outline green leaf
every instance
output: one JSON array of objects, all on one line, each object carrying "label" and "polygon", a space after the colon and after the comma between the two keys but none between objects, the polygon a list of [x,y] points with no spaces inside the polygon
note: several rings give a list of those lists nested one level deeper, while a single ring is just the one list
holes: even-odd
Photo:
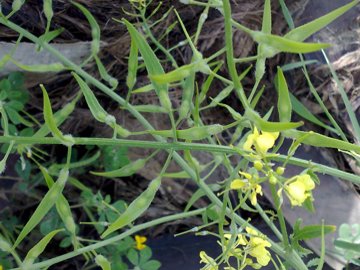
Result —
[{"label": "green leaf", "polygon": [[287,33],[284,37],[296,41],[303,41],[329,24],[340,16],[359,3],[359,1],[355,0],[346,5],[343,6],[321,17],[301,26],[294,29]]},{"label": "green leaf", "polygon": [[21,124],[26,125],[24,126],[31,127],[35,125],[31,122],[22,117],[17,111],[10,107],[5,107],[6,113],[7,111],[8,116],[12,123],[16,125]]},{"label": "green leaf", "polygon": [[8,79],[11,85],[12,90],[23,90],[24,88],[25,78],[23,73],[19,72],[13,72],[8,75]]},{"label": "green leaf", "polygon": [[139,264],[142,265],[148,261],[149,261],[149,260],[152,256],[152,252],[151,248],[147,247],[146,247],[140,251],[140,257]]},{"label": "green leaf", "polygon": [[265,0],[263,16],[262,25],[262,32],[267,34],[271,34],[272,25],[271,10],[271,1],[269,0]]},{"label": "green leaf", "polygon": [[294,232],[293,239],[297,241],[301,240],[305,240],[314,238],[318,238],[321,237],[322,229],[323,226],[324,230],[324,234],[332,233],[336,231],[336,226],[332,225],[307,225],[298,230],[299,231]]},{"label": "green leaf", "polygon": [[72,237],[68,236],[68,237],[63,238],[59,245],[62,248],[67,248],[71,246],[72,244]]},{"label": "green leaf", "polygon": [[360,254],[360,243],[354,243],[342,240],[335,240],[334,243],[335,246],[339,248],[341,248],[347,250],[351,250],[356,252]]},{"label": "green leaf", "polygon": [[302,102],[300,102],[291,92],[290,94],[290,98],[293,110],[300,116],[307,120],[324,128],[328,130],[337,134],[338,133],[334,128],[330,127],[326,124],[322,122],[305,107]]},{"label": "green leaf", "polygon": [[130,249],[128,253],[127,252],[127,257],[130,262],[135,266],[137,266],[139,263],[139,256],[137,251],[133,249]]},{"label": "green leaf", "polygon": [[144,270],[157,270],[161,267],[161,263],[159,261],[153,260],[151,260],[145,263],[146,264],[141,265],[141,269]]},{"label": "green leaf", "polygon": [[107,171],[111,171],[122,167],[130,163],[130,161],[128,157],[128,148],[123,146],[103,146],[105,147],[101,147],[103,155],[103,164],[106,172]]}]

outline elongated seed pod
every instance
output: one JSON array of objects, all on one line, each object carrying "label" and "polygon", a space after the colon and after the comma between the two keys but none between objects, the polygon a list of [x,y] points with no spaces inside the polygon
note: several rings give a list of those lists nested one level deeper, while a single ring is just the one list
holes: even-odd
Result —
[{"label": "elongated seed pod", "polygon": [[278,70],[276,78],[277,78],[278,99],[278,108],[279,118],[280,122],[287,122],[291,121],[292,107],[288,88],[285,77],[280,67],[278,67]]},{"label": "elongated seed pod", "polygon": [[59,174],[58,180],[54,184],[45,195],[38,206],[35,211],[32,215],[29,220],[23,228],[15,242],[12,249],[15,249],[28,234],[33,230],[36,225],[40,223],[42,219],[48,212],[52,207],[62,192],[66,182],[68,178],[69,172],[67,169],[62,169]]},{"label": "elongated seed pod", "polygon": [[[215,125],[211,125],[199,127],[194,127],[187,129],[181,130],[176,130],[177,138],[187,140],[201,140],[213,135],[217,134],[223,131],[224,127],[223,126],[218,124],[213,124]],[[149,131],[150,134],[159,135],[165,137],[173,137],[173,131],[171,130],[158,130],[153,131]]]},{"label": "elongated seed pod", "polygon": [[147,161],[147,159],[139,159],[135,161],[122,167],[122,168],[116,170],[104,172],[91,172],[92,174],[100,176],[112,178],[119,177],[125,177],[130,176],[134,174],[144,167]]},{"label": "elongated seed pod", "polygon": [[161,185],[161,176],[151,181],[147,189],[138,197],[133,201],[125,211],[116,221],[109,226],[101,236],[101,238],[104,238],[113,232],[118,230],[128,225],[136,219],[146,211],[150,205],[154,198],[156,193]]},{"label": "elongated seed pod", "polygon": [[95,258],[95,263],[99,266],[100,266],[102,270],[111,270],[111,264],[104,256],[99,254]]},{"label": "elongated seed pod", "polygon": [[100,28],[96,20],[92,14],[82,5],[78,3],[72,2],[77,8],[81,10],[81,11],[84,15],[88,21],[90,25],[91,29],[92,41],[91,45],[91,49],[92,55],[96,55],[99,53],[100,49],[100,38],[101,33]]},{"label": "elongated seed pod", "polygon": [[29,250],[25,258],[21,267],[21,268],[25,270],[29,268],[33,263],[41,254],[54,236],[61,231],[63,231],[63,229],[57,229],[59,230],[55,230],[49,233],[45,236],[36,244]]}]

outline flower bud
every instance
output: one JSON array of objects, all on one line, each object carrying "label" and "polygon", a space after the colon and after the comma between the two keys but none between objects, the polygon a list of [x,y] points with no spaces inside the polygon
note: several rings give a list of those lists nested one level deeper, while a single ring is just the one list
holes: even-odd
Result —
[{"label": "flower bud", "polygon": [[280,166],[278,168],[277,166],[276,173],[279,175],[283,175],[285,170],[285,168]]}]

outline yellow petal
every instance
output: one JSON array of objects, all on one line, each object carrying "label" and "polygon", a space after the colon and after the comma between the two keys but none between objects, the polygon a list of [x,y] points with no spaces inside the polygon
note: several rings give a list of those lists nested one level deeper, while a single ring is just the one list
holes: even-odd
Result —
[{"label": "yellow petal", "polygon": [[256,197],[257,195],[255,191],[253,191],[252,193],[251,191],[250,197],[250,201],[253,206],[256,206],[257,204],[257,197]]},{"label": "yellow petal", "polygon": [[275,142],[275,140],[273,136],[269,133],[263,133],[256,139],[255,144],[257,151],[263,154],[265,154],[268,150],[274,146]]},{"label": "yellow petal", "polygon": [[306,193],[306,189],[305,185],[301,182],[299,181],[295,181],[287,186],[286,189],[287,192],[289,196],[290,201],[293,206],[300,206],[305,201],[308,196]]},{"label": "yellow petal", "polygon": [[236,189],[235,190],[243,188],[246,184],[243,180],[240,179],[236,179],[232,181],[230,185],[231,190],[232,189]]},{"label": "yellow petal", "polygon": [[310,175],[306,174],[298,176],[297,181],[299,181],[303,183],[305,187],[305,190],[308,191],[313,190],[315,188],[315,184]]},{"label": "yellow petal", "polygon": [[251,174],[239,171],[239,174],[245,177],[246,179],[251,180],[252,179],[252,175]]}]

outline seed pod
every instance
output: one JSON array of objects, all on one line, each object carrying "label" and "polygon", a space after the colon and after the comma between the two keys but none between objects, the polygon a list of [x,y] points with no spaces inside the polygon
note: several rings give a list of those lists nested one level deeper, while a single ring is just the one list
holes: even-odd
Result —
[{"label": "seed pod", "polygon": [[91,50],[93,56],[97,55],[100,50],[100,32],[101,34],[100,28],[97,22],[91,13],[82,5],[78,3],[72,2],[77,8],[81,10],[81,11],[84,15],[88,21],[90,25],[91,29],[92,41],[91,46]]},{"label": "seed pod", "polygon": [[[157,75],[163,75],[164,71],[159,61],[154,52],[146,41],[144,37],[137,31],[131,23],[124,19],[124,21],[131,36],[139,50],[144,60],[146,68],[150,77]],[[162,106],[169,112],[171,112],[172,106],[170,99],[168,95],[168,84],[160,84],[154,81],[152,81],[154,87],[159,99]]]},{"label": "seed pod", "polygon": [[89,87],[86,82],[82,80],[82,78],[78,75],[76,73],[72,72],[72,74],[78,83],[82,92],[83,93],[86,100],[86,102],[94,118],[98,121],[102,123],[105,123],[114,129],[115,129],[116,133],[123,137],[127,137],[131,134],[130,131],[126,130],[116,123],[116,121],[115,117],[107,113],[102,106],[101,106],[93,92]]},{"label": "seed pod", "polygon": [[66,67],[61,63],[44,64],[32,65],[25,65],[18,62],[12,59],[9,59],[13,64],[17,66],[21,69],[25,71],[32,72],[41,73],[56,72],[60,72],[66,70]]},{"label": "seed pod", "polygon": [[18,11],[19,9],[20,11],[20,9],[25,2],[25,0],[14,0],[12,4],[12,13],[14,13]]},{"label": "seed pod", "polygon": [[35,245],[29,250],[25,258],[21,267],[23,268],[21,269],[28,269],[33,263],[41,254],[44,250],[48,244],[55,235],[61,231],[63,231],[63,229],[57,229],[59,230],[55,230],[49,233],[45,236]]},{"label": "seed pod", "polygon": [[212,82],[216,74],[223,64],[223,62],[220,62],[210,74],[206,80],[203,84],[201,88],[201,91],[199,97],[199,104],[200,104],[204,101],[208,91],[210,88]]},{"label": "seed pod", "polygon": [[151,181],[147,189],[138,197],[134,200],[120,217],[113,223],[109,226],[101,236],[101,238],[104,238],[113,232],[118,230],[126,226],[135,220],[147,210],[154,198],[156,193],[161,185],[161,176]]},{"label": "seed pod", "polygon": [[[77,102],[81,96],[81,92],[79,92],[79,94],[69,103],[64,106],[64,107],[53,114],[53,118],[56,126],[60,126],[68,117],[74,110]],[[45,124],[41,126],[41,128],[32,136],[35,137],[45,137],[51,132],[48,125],[45,122]],[[28,145],[17,145],[17,150],[19,154],[24,153],[25,149],[29,147]]]},{"label": "seed pod", "polygon": [[234,90],[233,85],[229,85],[222,90],[220,92],[216,97],[212,99],[212,101],[209,105],[208,107],[214,107],[224,99],[230,95],[230,93]]},{"label": "seed pod", "polygon": [[[59,198],[56,201],[56,208],[59,215],[64,224],[66,229],[73,235],[76,235],[76,227],[75,222],[72,215],[71,209],[69,203],[63,194],[60,194]],[[46,169],[39,164],[39,167],[44,177],[46,182],[49,189],[54,185],[54,182],[52,178],[48,173]]]},{"label": "seed pod", "polygon": [[265,45],[262,49],[260,53],[260,57],[271,58],[279,52],[298,53],[307,53],[316,51],[327,48],[331,44],[321,43],[308,43],[295,41],[284,37],[276,36],[278,35],[267,34],[257,31],[252,31],[252,37],[258,44]]},{"label": "seed pod", "polygon": [[126,79],[126,83],[128,87],[128,88],[130,92],[133,88],[136,82],[137,73],[138,65],[138,48],[134,39],[131,40],[130,51],[128,61],[128,74]]},{"label": "seed pod", "polygon": [[153,113],[167,113],[167,111],[163,107],[155,105],[133,105],[132,107],[138,111],[138,112]]},{"label": "seed pod", "polygon": [[181,81],[182,80],[187,77],[190,76],[191,73],[195,72],[195,65],[196,64],[192,63],[191,64],[185,65],[178,68],[165,74],[157,75],[150,75],[150,79],[155,82],[159,84],[164,84]]},{"label": "seed pod", "polygon": [[97,64],[98,70],[102,79],[106,81],[112,88],[112,89],[116,89],[118,85],[118,80],[111,76],[109,74],[99,58],[95,54],[95,60]]},{"label": "seed pod", "polygon": [[192,72],[185,80],[183,87],[182,103],[179,109],[179,121],[187,117],[187,116],[190,111],[191,106],[194,93],[194,88],[195,72]]},{"label": "seed pod", "polygon": [[122,168],[116,170],[104,172],[90,172],[93,174],[99,176],[107,177],[111,178],[120,177],[125,177],[130,176],[134,174],[144,167],[147,161],[147,159],[139,159],[135,161],[122,167]]},{"label": "seed pod", "polygon": [[65,137],[59,129],[58,130],[57,124],[54,118],[53,114],[49,97],[45,88],[42,84],[40,86],[42,90],[43,94],[44,104],[43,108],[44,114],[45,123],[46,123],[54,137],[56,137],[61,140],[62,143],[67,146],[70,146],[74,144],[74,140],[71,135],[65,135]]},{"label": "seed pod", "polygon": [[278,105],[277,103],[278,108],[279,118],[280,122],[287,122],[291,121],[292,107],[288,88],[285,77],[280,67],[278,67],[276,88],[278,89]]},{"label": "seed pod", "polygon": [[[176,134],[178,139],[191,140],[201,140],[209,137],[210,136],[217,134],[223,131],[224,127],[223,126],[218,124],[213,124],[215,125],[211,125],[199,127],[193,127],[188,129],[182,130],[176,130]],[[152,131],[152,130],[148,133],[165,137],[173,137],[173,131],[171,130],[156,130]]]},{"label": "seed pod", "polygon": [[47,24],[46,31],[47,32],[49,31],[52,18],[54,14],[53,12],[52,1],[53,0],[43,0],[43,8],[44,14],[47,20]]},{"label": "seed pod", "polygon": [[68,178],[69,172],[67,169],[62,169],[59,174],[58,180],[54,184],[45,195],[38,206],[35,211],[32,215],[29,220],[23,228],[15,242],[13,246],[14,250],[28,234],[33,230],[36,225],[40,223],[42,219],[48,212],[52,207],[62,192]]},{"label": "seed pod", "polygon": [[263,119],[253,110],[249,108],[245,111],[245,118],[246,118],[254,122],[257,127],[261,130],[267,132],[279,132],[281,131],[293,129],[303,125],[303,121],[297,122],[270,122]]},{"label": "seed pod", "polygon": [[102,270],[111,270],[111,264],[104,256],[99,254],[99,255],[96,256],[95,259],[96,264],[101,267]]}]

